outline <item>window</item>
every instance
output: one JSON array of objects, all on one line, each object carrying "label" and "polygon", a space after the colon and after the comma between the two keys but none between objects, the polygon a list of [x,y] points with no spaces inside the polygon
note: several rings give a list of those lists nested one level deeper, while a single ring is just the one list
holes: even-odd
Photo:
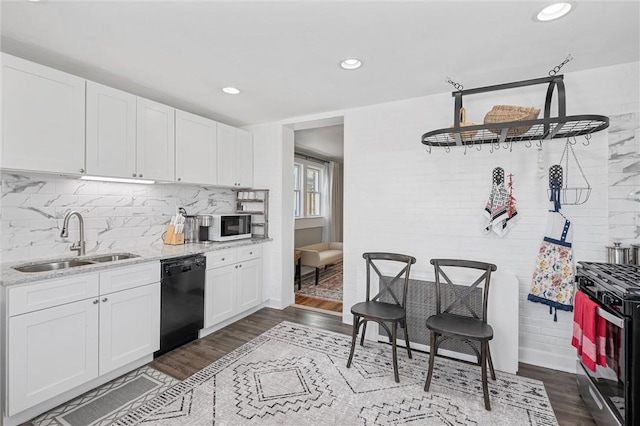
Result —
[{"label": "window", "polygon": [[294,165],[294,217],[297,218],[322,216],[322,206],[323,168],[297,161]]}]

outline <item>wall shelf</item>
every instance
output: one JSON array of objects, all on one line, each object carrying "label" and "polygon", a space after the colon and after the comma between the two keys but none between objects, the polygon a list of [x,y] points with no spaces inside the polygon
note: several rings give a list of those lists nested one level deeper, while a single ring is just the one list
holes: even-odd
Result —
[{"label": "wall shelf", "polygon": [[268,230],[269,190],[265,189],[250,189],[246,190],[238,190],[236,194],[236,213],[251,214],[252,218],[252,238],[268,238]]},{"label": "wall shelf", "polygon": [[[606,129],[609,125],[609,118],[601,115],[581,115],[567,116],[564,84],[562,75],[548,77],[460,91],[451,92],[455,99],[454,112],[454,126],[431,131],[423,134],[421,139],[422,143],[430,147],[437,147],[468,146],[487,144],[498,144],[505,143],[509,145],[523,141],[530,147],[532,141],[538,141],[588,135]],[[525,120],[467,126],[460,126],[460,112],[463,96],[474,94],[534,85],[548,84],[543,118],[532,120]],[[558,96],[558,117],[550,117],[553,94],[556,88]],[[524,134],[518,134],[515,128],[530,127]],[[472,139],[463,136],[474,132]]]}]

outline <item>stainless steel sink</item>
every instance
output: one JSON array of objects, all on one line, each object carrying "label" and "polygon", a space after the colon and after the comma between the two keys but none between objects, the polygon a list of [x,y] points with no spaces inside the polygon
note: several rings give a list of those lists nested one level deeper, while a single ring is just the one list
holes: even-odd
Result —
[{"label": "stainless steel sink", "polygon": [[88,259],[93,262],[97,262],[101,263],[122,260],[140,257],[140,256],[135,254],[129,253],[116,253],[118,254],[113,254],[100,256],[96,257],[92,257]]},{"label": "stainless steel sink", "polygon": [[99,263],[104,263],[140,257],[139,255],[128,253],[116,253],[114,254],[104,255],[88,258],[44,262],[13,267],[13,269],[22,272],[40,272],[65,269],[94,264]]},{"label": "stainless steel sink", "polygon": [[70,260],[53,262],[48,262],[19,266],[12,268],[21,272],[39,272],[72,268],[75,267],[87,265],[94,264],[94,262],[86,260],[78,260],[74,259]]}]

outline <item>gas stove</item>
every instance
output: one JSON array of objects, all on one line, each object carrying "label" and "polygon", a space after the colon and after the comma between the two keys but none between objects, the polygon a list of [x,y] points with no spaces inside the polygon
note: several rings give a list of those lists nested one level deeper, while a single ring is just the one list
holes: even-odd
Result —
[{"label": "gas stove", "polygon": [[597,303],[596,316],[596,324],[604,324],[605,343],[603,348],[606,354],[606,363],[597,365],[596,370],[591,370],[584,365],[579,357],[577,371],[580,394],[591,412],[598,425],[640,426],[640,407],[637,403],[640,399],[640,266],[625,264],[615,264],[579,261],[577,269],[576,278],[579,290]]},{"label": "gas stove", "polygon": [[630,315],[640,299],[640,266],[627,264],[616,264],[579,261],[577,271],[576,280],[580,289],[602,304],[625,315]]}]

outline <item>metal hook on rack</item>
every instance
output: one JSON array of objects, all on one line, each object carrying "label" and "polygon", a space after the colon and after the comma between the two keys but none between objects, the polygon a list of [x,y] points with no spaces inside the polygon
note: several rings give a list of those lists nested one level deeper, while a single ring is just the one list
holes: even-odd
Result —
[{"label": "metal hook on rack", "polygon": [[509,152],[512,152],[513,144],[515,142],[511,141],[510,140],[509,147]]},{"label": "metal hook on rack", "polygon": [[584,147],[585,146],[589,146],[590,144],[590,140],[592,136],[590,133],[588,133],[584,135],[585,137],[586,143],[584,142],[582,143]]},{"label": "metal hook on rack", "polygon": [[538,148],[542,148],[543,144],[542,143],[542,139],[539,139],[537,143],[536,141],[536,145]]},{"label": "metal hook on rack", "polygon": [[430,154],[432,153],[432,149],[431,145],[427,145],[427,153]]},{"label": "metal hook on rack", "polygon": [[[577,140],[576,140],[575,136],[571,137],[567,137],[567,143],[568,143],[573,146],[575,146],[577,144]],[[571,142],[571,139],[573,139],[573,142]]]},{"label": "metal hook on rack", "polygon": [[462,154],[466,155],[467,151],[467,146],[468,145],[464,144],[464,153]]},{"label": "metal hook on rack", "polygon": [[532,144],[531,139],[528,139],[525,143],[525,147],[527,148],[531,148],[532,146]]},{"label": "metal hook on rack", "polygon": [[505,144],[503,146],[504,149],[508,149],[510,147],[510,143],[512,142],[505,142]]},{"label": "metal hook on rack", "polygon": [[449,146],[447,146],[449,145],[445,146],[445,151],[446,153],[450,153],[451,150]]},{"label": "metal hook on rack", "polygon": [[477,151],[481,151],[482,149],[482,144],[480,143],[478,143],[476,149]]}]

